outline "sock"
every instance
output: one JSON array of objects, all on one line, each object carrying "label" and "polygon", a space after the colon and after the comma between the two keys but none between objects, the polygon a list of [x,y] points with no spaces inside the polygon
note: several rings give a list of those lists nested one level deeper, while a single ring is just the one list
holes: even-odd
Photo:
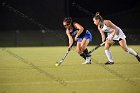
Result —
[{"label": "sock", "polygon": [[86,48],[83,52],[86,54],[87,52],[88,54],[88,49]]},{"label": "sock", "polygon": [[110,62],[113,62],[113,60],[111,52],[109,50],[105,50],[105,53],[107,57]]},{"label": "sock", "polygon": [[129,50],[127,50],[129,54],[136,56],[138,55],[133,49],[129,48],[127,49]]},{"label": "sock", "polygon": [[81,54],[79,55],[86,60],[86,56],[85,53],[83,53]]},{"label": "sock", "polygon": [[82,52],[86,54],[86,57],[90,57],[92,56],[88,53],[88,49],[87,48]]}]

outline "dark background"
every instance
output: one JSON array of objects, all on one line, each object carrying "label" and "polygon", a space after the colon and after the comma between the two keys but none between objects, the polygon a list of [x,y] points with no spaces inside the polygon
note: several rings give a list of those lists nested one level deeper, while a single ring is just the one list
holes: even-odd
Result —
[{"label": "dark background", "polygon": [[29,46],[55,46],[66,45],[67,43],[67,38],[65,34],[65,30],[63,27],[62,22],[64,18],[65,17],[70,16],[76,21],[80,23],[83,27],[88,29],[92,32],[93,36],[93,41],[91,45],[100,43],[100,35],[97,30],[96,26],[93,24],[92,19],[92,15],[90,15],[86,13],[82,10],[72,5],[76,4],[81,7],[86,9],[94,14],[98,11],[100,12],[104,19],[109,19],[118,26],[124,31],[127,37],[128,44],[140,44],[140,31],[139,33],[140,28],[139,24],[140,20],[140,2],[135,0],[104,0],[106,1],[100,0],[1,0],[0,3],[0,47]]}]

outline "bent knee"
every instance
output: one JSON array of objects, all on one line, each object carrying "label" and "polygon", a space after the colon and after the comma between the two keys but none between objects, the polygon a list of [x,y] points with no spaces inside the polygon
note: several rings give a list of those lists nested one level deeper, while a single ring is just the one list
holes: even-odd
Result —
[{"label": "bent knee", "polygon": [[128,48],[124,48],[122,49],[126,52],[128,52]]},{"label": "bent knee", "polygon": [[82,52],[84,50],[85,50],[86,47],[83,45],[82,44],[80,48]]},{"label": "bent knee", "polygon": [[80,54],[82,53],[80,49],[76,49],[76,51],[79,55]]},{"label": "bent knee", "polygon": [[109,50],[110,46],[109,45],[105,45],[104,49],[107,50]]}]

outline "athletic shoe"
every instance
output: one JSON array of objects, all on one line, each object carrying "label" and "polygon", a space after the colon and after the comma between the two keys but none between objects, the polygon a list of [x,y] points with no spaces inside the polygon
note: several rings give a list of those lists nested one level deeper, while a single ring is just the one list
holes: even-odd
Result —
[{"label": "athletic shoe", "polygon": [[113,62],[107,61],[105,64],[106,65],[111,65],[115,63]]},{"label": "athletic shoe", "polygon": [[93,64],[90,62],[83,62],[85,63],[81,63],[84,64]]},{"label": "athletic shoe", "polygon": [[140,55],[137,55],[136,57],[139,62],[140,62]]},{"label": "athletic shoe", "polygon": [[86,57],[86,61],[83,63],[81,64],[91,64],[92,62],[92,61],[91,57]]}]

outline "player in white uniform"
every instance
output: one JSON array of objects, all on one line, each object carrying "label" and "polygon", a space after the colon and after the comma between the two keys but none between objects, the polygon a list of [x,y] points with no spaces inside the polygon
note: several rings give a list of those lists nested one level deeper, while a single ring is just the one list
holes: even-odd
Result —
[{"label": "player in white uniform", "polygon": [[105,40],[105,36],[104,32],[107,32],[108,34],[108,36],[106,40],[105,46],[105,53],[108,59],[108,61],[104,64],[108,65],[106,64],[114,64],[114,63],[111,52],[110,53],[109,48],[113,45],[114,41],[112,40],[117,40],[124,51],[125,51],[131,54],[136,57],[139,62],[140,62],[140,55],[137,54],[139,53],[136,53],[133,49],[129,48],[128,47],[126,41],[125,37],[126,39],[126,37],[122,30],[114,24],[109,20],[103,20],[102,16],[98,13],[100,12],[97,12],[95,16],[93,18],[94,24],[98,26],[98,29],[100,33],[102,38],[102,42],[104,42]]}]

